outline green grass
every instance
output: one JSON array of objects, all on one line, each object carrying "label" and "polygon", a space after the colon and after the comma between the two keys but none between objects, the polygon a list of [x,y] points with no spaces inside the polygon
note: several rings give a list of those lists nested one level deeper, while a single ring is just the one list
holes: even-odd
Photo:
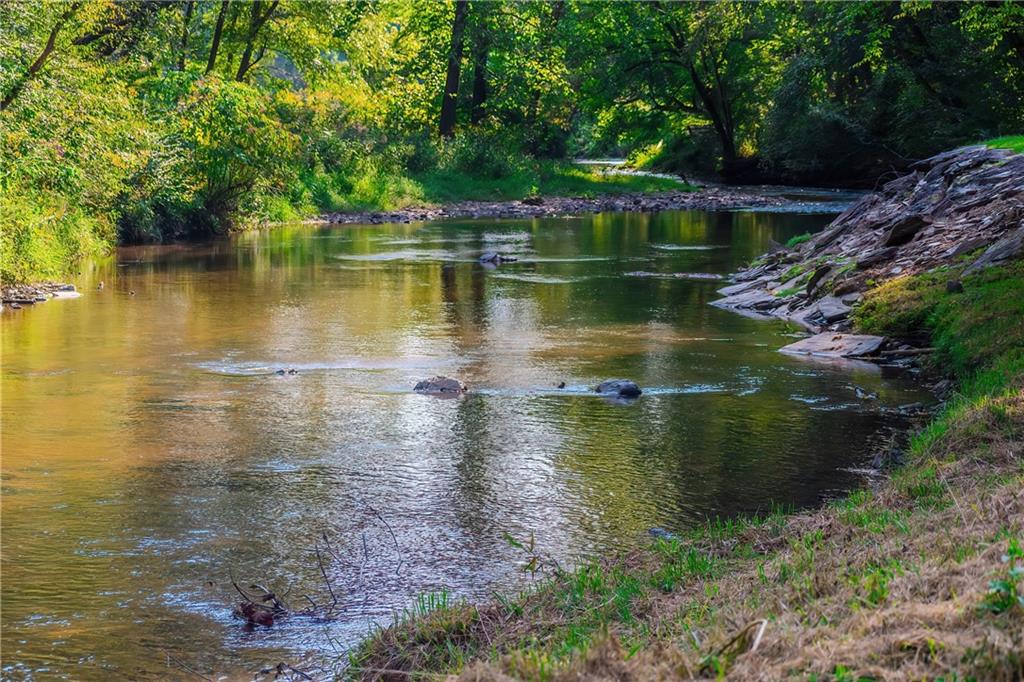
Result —
[{"label": "green grass", "polygon": [[811,239],[813,235],[810,233],[805,233],[793,236],[786,242],[785,247],[792,248],[801,244]]},{"label": "green grass", "polygon": [[0,282],[7,284],[48,279],[57,279],[72,275],[79,262],[84,258],[99,255],[111,249],[114,243],[113,228],[104,217],[92,217],[80,208],[69,206],[67,201],[51,193],[0,193]]},{"label": "green grass", "polygon": [[896,278],[876,287],[854,312],[854,321],[859,329],[867,333],[910,339],[929,338],[939,352],[938,362],[964,379],[974,370],[997,359],[1012,364],[1024,356],[1024,281],[1024,262],[1018,261],[1006,266],[986,269],[962,280],[964,292],[951,294],[945,289],[948,281],[958,279],[963,266],[952,266],[913,277]]},{"label": "green grass", "polygon": [[617,173],[605,173],[598,168],[582,166],[566,162],[540,162],[528,164],[501,177],[488,177],[455,170],[433,170],[416,174],[408,174],[383,168],[371,162],[366,162],[350,172],[306,173],[288,194],[268,200],[268,217],[273,223],[295,220],[322,212],[390,211],[418,205],[437,205],[465,201],[512,201],[536,196],[545,197],[581,196],[591,198],[608,195],[676,190],[692,191],[693,187],[675,179]]},{"label": "green grass", "polygon": [[435,171],[413,177],[422,189],[422,199],[429,203],[445,203],[469,200],[491,200],[496,201],[517,200],[533,196],[550,197],[573,196],[595,197],[607,195],[693,189],[689,185],[673,179],[616,173],[604,173],[600,169],[567,163],[546,163],[532,169],[519,171],[507,177],[497,179],[476,177],[459,172]]},{"label": "green grass", "polygon": [[1004,136],[987,140],[982,143],[991,148],[1009,149],[1017,153],[1024,153],[1024,135],[1011,135],[1009,136]]}]

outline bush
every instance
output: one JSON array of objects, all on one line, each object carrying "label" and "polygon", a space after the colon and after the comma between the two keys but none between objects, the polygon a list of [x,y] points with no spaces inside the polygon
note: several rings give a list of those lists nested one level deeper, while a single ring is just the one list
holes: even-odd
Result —
[{"label": "bush", "polygon": [[685,175],[691,173],[702,175],[710,175],[716,172],[720,155],[720,146],[714,131],[706,127],[693,127],[680,134],[668,136],[654,145],[636,150],[630,157],[630,164],[641,169]]},{"label": "bush", "polygon": [[83,258],[100,254],[107,249],[112,241],[112,229],[103,219],[88,215],[84,209],[69,205],[66,199],[54,193],[25,191],[5,191],[0,194],[0,282],[11,283],[35,279],[58,278],[68,274],[69,268]]},{"label": "bush", "polygon": [[525,156],[517,141],[508,136],[488,131],[480,132],[473,131],[460,134],[451,140],[439,142],[439,165],[442,169],[459,172],[478,177],[490,179],[500,179],[510,177],[523,170],[526,165],[523,160]]}]

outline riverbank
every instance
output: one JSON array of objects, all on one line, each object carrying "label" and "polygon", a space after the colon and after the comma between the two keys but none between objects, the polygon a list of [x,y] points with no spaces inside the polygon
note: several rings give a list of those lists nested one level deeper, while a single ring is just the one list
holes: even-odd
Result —
[{"label": "riverbank", "polygon": [[842,680],[930,678],[952,674],[980,679],[1012,679],[1022,674],[1024,643],[1024,475],[1020,466],[1024,433],[1024,330],[1018,322],[1024,315],[1024,268],[1020,263],[964,278],[964,293],[948,293],[941,284],[912,277],[904,288],[873,293],[867,298],[874,332],[911,315],[924,321],[939,354],[934,365],[953,369],[957,390],[934,421],[914,436],[898,471],[819,511],[712,523],[684,538],[657,541],[648,551],[594,560],[567,572],[552,569],[533,589],[481,606],[461,604],[414,615],[372,636],[352,659],[352,676],[364,679],[407,679],[406,672],[458,673],[461,680],[687,679],[691,678],[778,679],[795,675]]},{"label": "riverbank", "polygon": [[403,223],[458,218],[524,218],[560,216],[591,213],[633,211],[650,212],[687,209],[708,210],[727,210],[745,208],[780,207],[788,203],[785,199],[775,196],[766,196],[720,188],[693,189],[655,192],[633,192],[596,197],[528,197],[520,200],[504,201],[462,201],[440,206],[414,206],[390,212],[327,213],[309,222],[325,224]]},{"label": "riverbank", "polygon": [[[966,274],[1018,257],[1024,250],[1024,155],[980,145],[958,149],[918,162],[910,173],[886,184],[881,190],[856,202],[821,232],[777,247],[734,276],[734,283],[718,291],[725,296],[714,305],[746,314],[787,319],[815,332],[849,332],[853,307],[872,288],[891,279],[956,265]],[[950,287],[958,286],[951,278]]]},{"label": "riverbank", "polygon": [[[854,274],[863,285],[841,319],[821,326],[913,342],[933,349],[923,362],[952,379],[954,388],[934,420],[911,438],[909,448],[876,453],[879,467],[900,463],[888,476],[870,476],[864,489],[816,511],[712,523],[683,538],[658,539],[648,551],[591,560],[568,571],[549,565],[532,589],[484,605],[456,604],[408,614],[393,626],[373,634],[351,658],[350,674],[361,679],[407,679],[418,673],[455,674],[462,680],[688,679],[692,678],[779,679],[792,676],[841,680],[931,678],[1015,679],[1024,674],[1024,475],[1021,465],[1024,418],[1024,263],[1002,243],[1016,234],[1020,195],[1012,191],[999,200],[970,190],[998,185],[990,182],[963,183],[972,168],[990,174],[1017,162],[1004,156],[958,167],[935,163],[916,180],[945,177],[944,208],[959,219],[942,222],[936,211],[917,211],[918,223],[907,220],[905,195],[867,199],[889,223],[876,225],[855,205],[859,228],[841,219],[792,255],[793,247],[753,266],[786,270],[804,262],[827,267],[817,280]],[[885,237],[917,223],[916,230],[887,255],[898,258],[906,245],[946,255],[933,263],[920,252],[912,263],[874,261],[859,269],[857,263],[816,262],[830,244]],[[796,311],[819,310],[822,296],[806,278],[802,296],[786,292]],[[947,245],[933,233],[950,225],[960,235]],[[525,567],[545,566],[545,558],[524,549]],[[988,240],[964,248],[980,233]],[[904,179],[904,192],[920,186]],[[991,227],[1004,212],[1007,223]]]}]

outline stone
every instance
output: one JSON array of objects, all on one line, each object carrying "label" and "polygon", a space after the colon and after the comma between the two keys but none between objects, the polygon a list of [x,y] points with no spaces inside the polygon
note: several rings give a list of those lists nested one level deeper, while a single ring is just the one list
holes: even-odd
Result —
[{"label": "stone", "polygon": [[459,395],[467,392],[467,386],[458,380],[442,376],[435,376],[428,379],[418,382],[415,386],[413,390],[418,393],[437,395]]},{"label": "stone", "polygon": [[841,300],[833,296],[827,296],[820,299],[817,304],[818,310],[821,315],[828,324],[846,318],[852,310],[851,307],[842,302]]},{"label": "stone", "polygon": [[1024,249],[1024,224],[1013,232],[994,243],[976,260],[963,272],[964,276],[972,274],[984,268],[1013,258],[1021,254]]},{"label": "stone", "polygon": [[895,255],[898,250],[896,247],[886,247],[870,252],[856,262],[857,269],[866,269],[874,266],[889,260]]},{"label": "stone", "polygon": [[642,391],[636,383],[628,380],[608,380],[598,385],[595,389],[596,392],[605,395],[612,395],[627,398],[634,398],[641,395]]},{"label": "stone", "polygon": [[825,332],[806,338],[783,347],[780,352],[797,355],[805,355],[834,358],[854,358],[869,355],[879,350],[885,341],[884,337],[875,336]]},{"label": "stone", "polygon": [[653,527],[648,530],[648,534],[657,540],[670,541],[677,540],[679,536],[663,528],[657,527]]},{"label": "stone", "polygon": [[726,298],[713,301],[712,304],[718,307],[731,308],[767,309],[780,306],[782,302],[771,294],[763,290],[757,289],[752,289]]},{"label": "stone", "polygon": [[854,304],[860,302],[863,298],[862,293],[855,291],[854,292],[846,293],[839,297],[844,304],[852,306]]},{"label": "stone", "polygon": [[731,285],[717,289],[717,293],[718,293],[724,296],[732,296],[748,290],[756,286],[756,282],[750,281],[746,281]]},{"label": "stone", "polygon": [[696,273],[682,272],[680,273],[674,273],[673,277],[681,279],[685,279],[699,281],[715,281],[723,279],[723,275],[712,273]]},{"label": "stone", "polygon": [[486,263],[499,264],[507,262],[515,262],[517,259],[511,256],[506,256],[493,251],[485,251],[479,258],[480,263]]}]

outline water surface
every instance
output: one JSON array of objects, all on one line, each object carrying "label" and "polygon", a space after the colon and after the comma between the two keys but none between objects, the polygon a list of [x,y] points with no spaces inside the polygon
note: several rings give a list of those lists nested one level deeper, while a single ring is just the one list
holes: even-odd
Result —
[{"label": "water surface", "polygon": [[[727,273],[778,241],[824,226],[829,215],[693,211],[551,219],[275,229],[209,244],[127,249],[87,268],[78,282],[85,296],[3,314],[2,437],[3,459],[3,668],[6,679],[102,679],[189,678],[167,655],[206,675],[246,673],[283,660],[322,676],[374,622],[385,622],[422,592],[442,590],[474,600],[524,583],[520,555],[502,536],[535,537],[538,548],[566,562],[581,555],[622,550],[646,542],[649,527],[683,530],[710,517],[764,511],[773,505],[810,506],[859,484],[865,454],[894,424],[877,410],[922,398],[909,380],[866,368],[817,364],[774,352],[797,331],[783,323],[753,320],[708,306],[719,283],[678,279],[673,273]],[[339,557],[326,566],[344,611],[333,623],[295,617],[270,629],[247,630],[231,616],[230,575],[322,601],[328,599],[312,549],[326,537]],[[462,399],[442,400],[410,393],[415,381],[438,373],[462,378],[474,389]],[[629,405],[594,397],[588,387],[619,376],[641,383],[646,395]],[[516,262],[489,269],[475,260],[486,249],[517,256]],[[878,402],[858,400],[853,385],[879,393]]]}]

